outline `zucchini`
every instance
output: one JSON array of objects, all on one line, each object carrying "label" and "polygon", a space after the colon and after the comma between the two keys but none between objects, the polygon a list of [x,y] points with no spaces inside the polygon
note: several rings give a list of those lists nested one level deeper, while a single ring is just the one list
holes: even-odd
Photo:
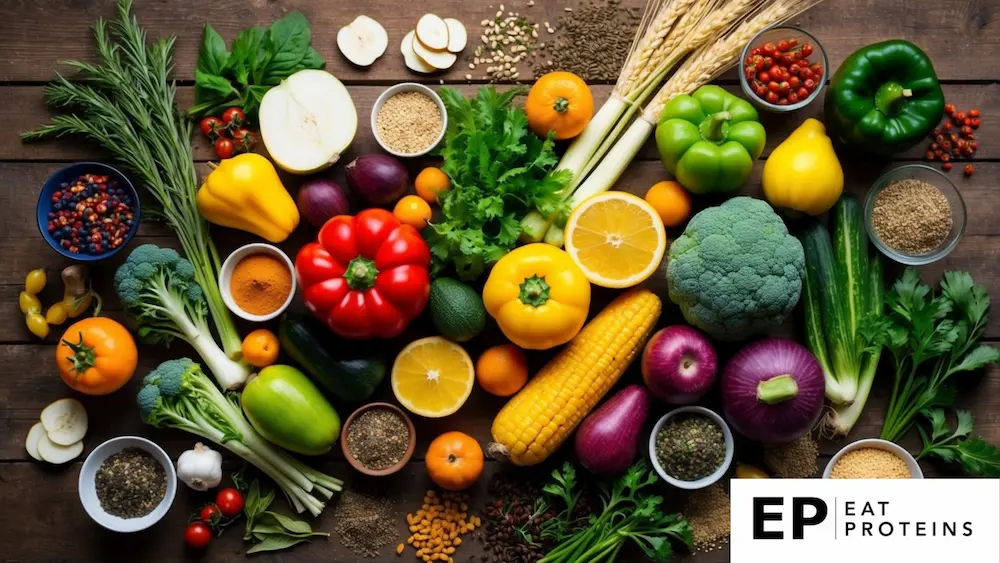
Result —
[{"label": "zucchini", "polygon": [[862,210],[857,198],[849,194],[844,194],[836,203],[832,211],[834,255],[837,267],[835,282],[844,301],[843,308],[846,314],[846,323],[851,334],[855,334],[859,329],[862,318],[867,315],[869,290],[868,259],[868,243],[862,221]]},{"label": "zucchini", "polygon": [[282,319],[279,326],[279,339],[282,350],[306,372],[330,398],[350,402],[360,402],[369,398],[384,378],[388,370],[385,360],[379,356],[360,356],[340,353],[351,349],[351,345],[338,342],[322,323],[310,317],[289,314]]}]

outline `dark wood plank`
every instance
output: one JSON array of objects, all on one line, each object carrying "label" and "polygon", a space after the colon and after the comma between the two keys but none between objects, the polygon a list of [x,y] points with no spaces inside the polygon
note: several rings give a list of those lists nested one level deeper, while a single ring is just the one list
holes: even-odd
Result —
[{"label": "dark wood plank", "polygon": [[[435,77],[418,76],[405,69],[399,49],[400,39],[415,25],[419,12],[398,9],[399,3],[391,0],[372,0],[365,3],[364,12],[377,18],[389,33],[389,46],[385,56],[369,69],[355,68],[340,55],[335,46],[336,31],[361,12],[351,3],[292,0],[280,2],[224,0],[208,4],[191,0],[164,3],[142,3],[134,10],[151,39],[176,34],[175,60],[179,79],[192,80],[203,22],[209,22],[229,41],[244,27],[268,24],[290,10],[301,10],[311,22],[314,47],[326,58],[329,70],[346,81],[378,80],[386,81],[419,80],[432,83],[442,79],[462,81],[468,72],[478,79],[484,75],[483,69],[468,70],[473,48],[467,49],[453,69]],[[925,2],[918,8],[904,1],[881,2],[873,0],[829,0],[794,20],[815,34],[825,47],[834,68],[850,53],[869,42],[890,38],[902,38],[914,41],[929,52],[941,77],[950,80],[1000,80],[1000,34],[996,33],[998,5],[995,0],[955,3]],[[0,26],[7,55],[0,69],[0,81],[40,81],[49,79],[58,61],[69,59],[91,59],[94,55],[89,28],[97,17],[113,17],[113,0],[94,0],[83,5],[72,0],[53,0],[45,3],[17,0],[4,4]],[[580,6],[582,0],[536,1],[529,9],[525,0],[513,1],[467,2],[460,0],[435,0],[433,10],[443,17],[457,17],[467,26],[471,47],[482,32],[481,20],[492,19],[501,3],[508,10],[517,10],[534,21],[556,25],[564,7]],[[641,12],[644,0],[627,0],[622,3]],[[969,64],[969,51],[977,52],[975,64]],[[53,18],[54,13],[73,14],[73,17]]]}]

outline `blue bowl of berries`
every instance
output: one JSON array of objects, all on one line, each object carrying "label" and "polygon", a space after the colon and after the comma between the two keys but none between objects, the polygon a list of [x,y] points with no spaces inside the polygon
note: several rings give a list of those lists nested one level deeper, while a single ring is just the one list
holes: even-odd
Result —
[{"label": "blue bowl of berries", "polygon": [[140,202],[134,186],[120,171],[108,165],[96,162],[79,162],[58,170],[46,182],[41,191],[36,209],[38,226],[43,237],[52,248],[64,256],[81,262],[94,262],[108,258],[124,248],[137,232],[140,220]]}]

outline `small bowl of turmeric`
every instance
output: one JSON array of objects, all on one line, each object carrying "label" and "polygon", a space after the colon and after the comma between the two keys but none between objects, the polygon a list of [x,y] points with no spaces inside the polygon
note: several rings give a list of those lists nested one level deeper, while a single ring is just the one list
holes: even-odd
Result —
[{"label": "small bowl of turmeric", "polygon": [[220,290],[223,300],[229,309],[240,318],[254,322],[264,322],[275,318],[287,309],[294,297],[296,286],[293,263],[287,255],[275,246],[262,243],[252,243],[241,247],[230,254],[223,264],[219,277]]}]

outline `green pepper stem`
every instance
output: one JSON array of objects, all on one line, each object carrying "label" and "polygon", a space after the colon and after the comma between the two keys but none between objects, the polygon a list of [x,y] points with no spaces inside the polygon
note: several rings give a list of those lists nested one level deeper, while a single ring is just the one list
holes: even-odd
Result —
[{"label": "green pepper stem", "polygon": [[882,85],[876,93],[875,100],[875,105],[880,112],[889,117],[893,117],[899,114],[902,110],[907,100],[913,96],[913,90],[902,87],[900,84],[893,82],[887,82]]},{"label": "green pepper stem", "polygon": [[772,405],[777,404],[795,397],[798,392],[798,385],[794,378],[789,374],[782,374],[763,381],[759,382],[757,388],[757,396],[758,400],[766,404]]},{"label": "green pepper stem", "polygon": [[344,278],[347,282],[348,286],[353,290],[365,290],[374,286],[378,271],[373,261],[362,256],[358,256],[351,260],[344,274]]},{"label": "green pepper stem", "polygon": [[79,341],[75,343],[63,338],[62,342],[72,350],[73,356],[68,357],[73,363],[73,368],[77,378],[90,368],[95,366],[96,358],[96,354],[94,348],[85,344],[82,332],[79,332]]},{"label": "green pepper stem", "polygon": [[519,298],[522,303],[536,307],[542,306],[549,300],[550,294],[550,287],[546,282],[544,277],[534,276],[527,278],[519,285],[520,292]]},{"label": "green pepper stem", "polygon": [[720,143],[726,140],[726,126],[732,118],[731,112],[723,111],[711,115],[702,122],[699,128],[702,136],[705,140],[714,143]]},{"label": "green pepper stem", "polygon": [[569,100],[564,97],[558,97],[553,106],[554,110],[559,113],[565,113],[569,108]]}]

